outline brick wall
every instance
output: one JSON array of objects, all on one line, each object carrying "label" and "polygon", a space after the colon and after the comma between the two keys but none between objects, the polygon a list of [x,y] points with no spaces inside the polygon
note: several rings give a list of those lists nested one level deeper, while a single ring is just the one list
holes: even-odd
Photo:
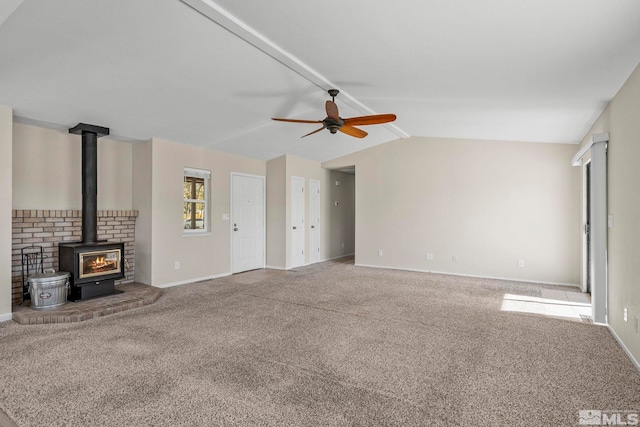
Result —
[{"label": "brick wall", "polygon": [[[82,210],[13,210],[12,215],[13,230],[12,239],[12,301],[14,305],[22,303],[22,276],[21,249],[34,245],[43,247],[44,255],[44,268],[53,268],[58,271],[58,242],[82,241]],[[139,211],[129,210],[121,211],[105,210],[98,210],[98,239],[116,242],[125,242],[125,278],[115,282],[116,284],[132,282],[134,278],[135,263],[134,258],[135,223]]]}]

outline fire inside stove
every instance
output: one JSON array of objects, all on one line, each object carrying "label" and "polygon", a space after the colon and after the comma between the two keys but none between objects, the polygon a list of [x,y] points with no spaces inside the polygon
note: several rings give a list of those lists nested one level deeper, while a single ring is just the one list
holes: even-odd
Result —
[{"label": "fire inside stove", "polygon": [[79,253],[80,261],[80,278],[90,277],[121,272],[121,253],[120,249],[115,249],[113,250]]}]

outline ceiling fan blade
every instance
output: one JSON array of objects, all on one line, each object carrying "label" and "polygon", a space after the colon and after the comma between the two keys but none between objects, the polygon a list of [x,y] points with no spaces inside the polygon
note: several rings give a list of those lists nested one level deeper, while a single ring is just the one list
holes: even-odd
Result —
[{"label": "ceiling fan blade", "polygon": [[327,117],[333,120],[339,120],[339,114],[337,105],[332,101],[327,100],[326,103],[326,109]]},{"label": "ceiling fan blade", "polygon": [[296,119],[276,118],[272,118],[272,120],[279,121],[287,122],[300,123],[311,123],[309,124],[318,123],[323,123],[323,121],[319,120],[302,120]]},{"label": "ceiling fan blade", "polygon": [[349,118],[344,119],[344,124],[352,126],[361,125],[368,125],[386,123],[396,120],[396,114],[380,114],[378,115],[374,115],[364,116]]},{"label": "ceiling fan blade", "polygon": [[367,136],[369,134],[368,133],[360,129],[345,124],[338,130],[341,132],[351,136],[359,138],[363,138]]},{"label": "ceiling fan blade", "polygon": [[326,127],[327,126],[322,126],[322,127],[305,135],[304,135],[300,138],[303,138],[316,133],[321,131],[325,129]]}]

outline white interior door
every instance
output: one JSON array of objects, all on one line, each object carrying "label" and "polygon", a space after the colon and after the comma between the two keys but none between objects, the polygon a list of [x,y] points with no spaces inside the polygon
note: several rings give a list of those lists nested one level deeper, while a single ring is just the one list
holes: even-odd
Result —
[{"label": "white interior door", "polygon": [[320,261],[320,243],[321,245],[320,236],[321,236],[320,229],[320,181],[310,179],[309,182],[308,196],[309,204],[309,240],[310,238],[309,247],[309,263],[316,263]]},{"label": "white interior door", "polygon": [[591,164],[589,160],[584,166],[584,195],[583,199],[584,207],[584,217],[583,258],[584,272],[583,276],[582,291],[585,292],[591,292]]},{"label": "white interior door", "polygon": [[231,216],[232,250],[231,268],[232,274],[265,267],[265,177],[231,173]]},{"label": "white interior door", "polygon": [[304,252],[305,244],[305,237],[304,218],[305,214],[304,195],[304,190],[305,182],[304,178],[292,176],[291,179],[291,235],[291,250],[290,255],[291,269],[305,264],[305,256]]}]

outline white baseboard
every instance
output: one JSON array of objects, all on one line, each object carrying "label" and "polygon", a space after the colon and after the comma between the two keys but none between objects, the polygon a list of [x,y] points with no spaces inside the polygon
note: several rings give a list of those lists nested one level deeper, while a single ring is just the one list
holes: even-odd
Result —
[{"label": "white baseboard", "polygon": [[230,276],[232,274],[229,272],[221,274],[203,277],[190,279],[182,281],[174,282],[167,283],[158,285],[151,285],[159,288],[166,288],[183,285],[193,283],[209,280]]},{"label": "white baseboard", "polygon": [[637,361],[631,353],[620,338],[609,324],[605,325],[609,330],[618,343],[634,365],[639,372],[640,372],[640,362]]},{"label": "white baseboard", "polygon": [[0,322],[3,322],[13,320],[13,314],[11,313],[6,313],[4,314],[0,314]]},{"label": "white baseboard", "polygon": [[305,263],[305,264],[293,267],[285,268],[287,267],[275,266],[267,266],[264,268],[269,269],[284,271],[287,271],[292,270],[298,268],[305,267],[311,265],[311,263]]},{"label": "white baseboard", "polygon": [[337,256],[329,258],[322,259],[316,262],[310,262],[299,266],[287,268],[286,267],[278,266],[266,265],[265,268],[268,269],[287,271],[290,270],[297,268],[304,267],[318,263],[329,261],[346,257],[350,256],[354,256],[354,252],[349,254],[344,254]]},{"label": "white baseboard", "polygon": [[519,279],[504,277],[500,277],[477,275],[446,272],[421,269],[403,268],[397,267],[381,266],[361,264],[355,264],[355,266],[373,268],[410,271],[435,274],[479,278],[498,280],[511,281],[527,283],[545,284],[550,285],[563,286],[567,286],[581,288],[580,285],[572,283],[554,282],[547,282],[547,281]]},{"label": "white baseboard", "polygon": [[322,260],[318,262],[324,262],[334,260],[351,256],[353,256],[356,254],[354,253],[350,253],[348,254],[344,254],[337,256],[329,258],[322,259]]}]

